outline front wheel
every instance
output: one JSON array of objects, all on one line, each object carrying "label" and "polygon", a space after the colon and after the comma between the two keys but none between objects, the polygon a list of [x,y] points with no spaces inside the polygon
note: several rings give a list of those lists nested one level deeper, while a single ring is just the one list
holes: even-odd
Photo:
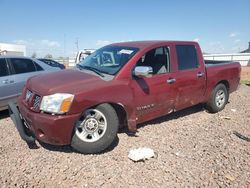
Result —
[{"label": "front wheel", "polygon": [[220,111],[223,110],[228,101],[229,96],[228,91],[225,85],[223,84],[218,84],[214,89],[211,94],[210,98],[206,105],[207,110],[212,113],[215,113]]},{"label": "front wheel", "polygon": [[109,147],[116,138],[119,125],[119,121],[116,112],[112,106],[108,104],[102,104],[94,108],[86,110],[76,124],[74,131],[73,138],[72,136],[71,146],[79,152],[88,154],[91,153],[98,153],[104,150]]}]

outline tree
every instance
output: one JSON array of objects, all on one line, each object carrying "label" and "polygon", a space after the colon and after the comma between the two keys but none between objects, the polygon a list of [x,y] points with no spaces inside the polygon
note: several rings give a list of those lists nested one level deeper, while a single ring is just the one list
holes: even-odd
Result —
[{"label": "tree", "polygon": [[50,54],[47,54],[47,56],[46,54],[44,58],[52,59],[54,57]]},{"label": "tree", "polygon": [[31,56],[32,58],[36,58],[37,56],[36,52],[33,52]]}]

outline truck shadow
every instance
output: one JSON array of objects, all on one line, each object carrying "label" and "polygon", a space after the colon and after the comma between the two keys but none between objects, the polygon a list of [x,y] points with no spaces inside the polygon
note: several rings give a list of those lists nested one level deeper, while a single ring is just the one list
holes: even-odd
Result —
[{"label": "truck shadow", "polygon": [[[44,149],[55,152],[73,153],[77,153],[82,154],[76,150],[69,145],[64,146],[60,146],[52,145],[40,142],[39,141],[39,145],[43,147]],[[119,141],[118,135],[115,139],[115,141],[105,150],[99,153],[97,153],[97,155],[100,154],[106,153],[111,151],[118,145]],[[28,147],[31,149],[37,149],[40,147],[36,145],[34,145],[34,148]]]},{"label": "truck shadow", "polygon": [[3,110],[5,111],[0,111],[0,120],[3,119],[8,118],[9,117],[9,113],[8,110]]},{"label": "truck shadow", "polygon": [[[64,146],[60,146],[52,145],[46,143],[40,142],[38,141],[40,146],[41,146],[45,149],[50,151],[59,152],[69,153],[73,153],[75,151],[68,145]],[[32,149],[38,149],[35,147],[33,148],[29,148]]]},{"label": "truck shadow", "polygon": [[[139,129],[146,126],[151,125],[159,125],[160,123],[176,119],[181,117],[188,116],[188,115],[197,113],[205,110],[203,105],[200,104],[198,105],[181,110],[164,116],[142,123],[138,125],[137,126],[138,130]],[[136,138],[136,133],[134,134],[130,132],[129,131],[126,127],[119,132],[123,132],[125,133],[129,136],[135,136]]]},{"label": "truck shadow", "polygon": [[[192,107],[176,112],[157,118],[138,125],[137,128],[139,129],[145,126],[152,125],[158,125],[163,122],[173,120],[182,117],[199,112],[204,111],[204,109],[203,105],[197,105]],[[39,145],[36,144],[29,145],[29,148],[32,149],[38,149],[40,144],[41,148],[42,147],[47,150],[55,152],[74,153],[80,153],[68,145],[64,146],[60,146],[52,145],[40,142],[39,141]],[[119,137],[117,136],[114,142],[105,150],[97,154],[101,154],[105,153],[110,152],[119,144]],[[128,136],[135,137],[137,136],[136,133],[132,133],[126,128],[122,128],[124,129],[119,130],[119,133],[126,133]],[[4,111],[0,112],[0,119],[2,119],[10,116],[7,109],[6,111]]]}]

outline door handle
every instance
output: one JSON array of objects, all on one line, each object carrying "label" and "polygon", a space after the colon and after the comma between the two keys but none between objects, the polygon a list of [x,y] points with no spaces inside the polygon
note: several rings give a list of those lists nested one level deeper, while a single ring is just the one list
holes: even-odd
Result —
[{"label": "door handle", "polygon": [[198,72],[197,75],[198,79],[199,77],[203,77],[204,75],[204,73],[202,72]]},{"label": "door handle", "polygon": [[4,84],[8,84],[9,82],[9,80],[7,79],[5,80],[3,80],[2,83]]},{"label": "door handle", "polygon": [[171,78],[167,80],[168,85],[169,84],[172,84],[176,82],[176,79],[175,78]]},{"label": "door handle", "polygon": [[13,80],[5,79],[7,80],[3,80],[2,83],[5,84],[9,84],[14,83],[14,80]]}]

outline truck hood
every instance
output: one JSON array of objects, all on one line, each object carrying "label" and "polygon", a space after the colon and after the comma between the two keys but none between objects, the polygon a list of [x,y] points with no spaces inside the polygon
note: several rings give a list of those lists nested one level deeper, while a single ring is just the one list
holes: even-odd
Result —
[{"label": "truck hood", "polygon": [[88,90],[95,87],[95,88],[100,86],[106,83],[107,81],[102,80],[100,77],[80,71],[76,70],[64,70],[56,72],[43,74],[31,78],[27,83],[27,87],[34,92],[35,92],[40,95],[47,95],[57,93],[69,93],[73,94],[78,92],[79,91]]}]

